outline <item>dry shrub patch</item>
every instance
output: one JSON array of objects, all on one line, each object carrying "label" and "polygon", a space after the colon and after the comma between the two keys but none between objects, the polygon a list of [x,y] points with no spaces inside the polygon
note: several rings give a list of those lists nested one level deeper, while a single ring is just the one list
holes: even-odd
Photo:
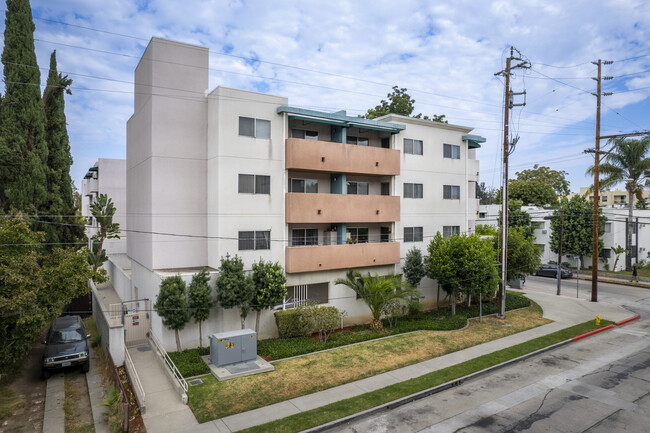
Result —
[{"label": "dry shrub patch", "polygon": [[64,404],[65,422],[65,428],[66,432],[79,433],[88,433],[95,432],[90,403],[87,384],[85,374],[78,371],[66,373],[64,380],[65,396]]},{"label": "dry shrub patch", "polygon": [[200,423],[246,411],[333,387],[399,368],[542,325],[551,322],[542,317],[541,309],[535,304],[527,308],[507,313],[506,320],[499,320],[494,317],[486,317],[481,324],[478,319],[472,319],[467,328],[459,331],[444,332],[438,331],[420,331],[381,340],[374,340],[361,344],[277,362],[273,372],[220,382],[211,376],[203,377],[204,384],[189,388],[190,405]]}]

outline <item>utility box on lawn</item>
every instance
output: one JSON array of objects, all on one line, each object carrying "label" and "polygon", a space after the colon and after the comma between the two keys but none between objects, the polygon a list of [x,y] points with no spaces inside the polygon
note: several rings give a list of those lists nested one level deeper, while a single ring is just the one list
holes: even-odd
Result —
[{"label": "utility box on lawn", "polygon": [[257,334],[251,329],[240,330],[213,334],[209,336],[210,344],[210,359],[211,363],[219,367],[230,364],[255,360],[257,356]]}]

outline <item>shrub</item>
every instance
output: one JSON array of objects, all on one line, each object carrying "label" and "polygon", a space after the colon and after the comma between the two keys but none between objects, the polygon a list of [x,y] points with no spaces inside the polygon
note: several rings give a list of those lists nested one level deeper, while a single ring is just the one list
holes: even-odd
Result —
[{"label": "shrub", "polygon": [[277,327],[280,338],[290,338],[310,335],[310,333],[305,333],[305,332],[300,321],[300,312],[296,309],[289,309],[291,310],[278,311],[274,313]]},{"label": "shrub", "polygon": [[189,349],[179,352],[168,352],[169,355],[183,377],[190,377],[210,373],[210,370],[208,366],[201,358],[201,356],[210,354],[210,348],[199,348]]},{"label": "shrub", "polygon": [[299,322],[302,330],[309,333],[318,332],[319,343],[326,343],[329,336],[334,330],[340,327],[342,317],[346,315],[345,311],[340,312],[336,307],[330,306],[320,306],[314,303],[310,303],[297,309],[300,317]]}]

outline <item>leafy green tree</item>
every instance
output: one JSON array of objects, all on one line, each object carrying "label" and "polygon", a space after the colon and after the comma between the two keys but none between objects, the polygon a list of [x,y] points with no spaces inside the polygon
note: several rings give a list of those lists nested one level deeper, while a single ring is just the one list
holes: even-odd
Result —
[{"label": "leafy green tree", "polygon": [[256,333],[259,333],[260,318],[262,310],[271,308],[275,305],[281,303],[287,295],[286,282],[282,267],[278,262],[266,262],[260,258],[260,261],[253,264],[252,269],[252,281],[254,289],[254,302],[251,308],[257,312],[255,329]]},{"label": "leafy green tree", "polygon": [[51,243],[68,242],[78,242],[84,238],[83,225],[79,219],[67,218],[76,214],[70,171],[72,161],[65,112],[64,92],[70,93],[69,87],[72,82],[67,76],[63,76],[57,71],[56,52],[55,50],[50,57],[50,68],[47,83],[43,97],[46,121],[45,134],[48,147],[48,171],[47,176],[48,198],[47,220],[55,224],[45,224],[46,242]]},{"label": "leafy green tree", "polygon": [[188,299],[191,317],[199,324],[199,346],[202,347],[202,323],[208,319],[214,303],[212,295],[212,290],[209,284],[210,277],[208,272],[204,269],[198,273],[194,274],[188,289]]},{"label": "leafy green tree", "polygon": [[649,208],[649,204],[647,199],[643,197],[642,196],[639,200],[638,198],[635,204],[635,208],[639,210],[646,210]]},{"label": "leafy green tree", "polygon": [[[608,143],[613,144],[612,150],[606,154],[604,161],[600,166],[599,172],[601,177],[599,181],[601,188],[606,189],[623,182],[629,198],[628,215],[630,225],[633,220],[634,198],[641,199],[644,187],[650,187],[650,135],[639,140],[622,138],[610,139]],[[632,246],[632,229],[628,233],[627,245]],[[631,258],[628,254],[626,262],[626,269],[631,268]],[[591,166],[586,173],[593,176],[595,167]]]},{"label": "leafy green tree", "polygon": [[613,268],[612,270],[616,273],[617,265],[618,261],[621,254],[626,254],[629,252],[625,248],[619,245],[618,246],[611,248],[611,250],[616,256]]},{"label": "leafy green tree", "polygon": [[223,308],[230,309],[236,307],[240,309],[241,329],[245,329],[245,321],[254,300],[255,290],[252,279],[246,276],[244,272],[242,259],[236,255],[231,258],[228,253],[225,258],[221,257],[221,263],[218,276],[216,280],[217,299]]},{"label": "leafy green tree", "polygon": [[558,203],[557,195],[553,188],[550,184],[536,180],[529,180],[525,181],[516,179],[517,180],[510,180],[509,183],[508,192],[510,200],[516,199],[522,201],[525,205],[532,204],[536,206],[543,206],[547,205],[556,206]]},{"label": "leafy green tree", "polygon": [[487,186],[484,181],[476,184],[476,198],[480,200],[480,205],[488,205],[499,202],[499,198],[497,196],[499,189]]},{"label": "leafy green tree", "polygon": [[314,332],[318,332],[319,342],[323,344],[327,343],[328,338],[331,333],[340,326],[341,320],[347,313],[344,311],[340,311],[336,308],[332,306],[320,306],[314,301],[307,301],[306,305],[299,306],[297,310],[301,321],[301,327],[304,331],[304,335],[310,335]]},{"label": "leafy green tree", "polygon": [[[534,228],[531,216],[528,212],[522,210],[523,202],[517,199],[513,199],[508,201],[508,228],[521,228],[525,233],[527,237],[533,237]],[[502,224],[502,214],[499,210],[498,225],[500,228]]]},{"label": "leafy green tree", "polygon": [[113,220],[116,210],[111,199],[105,194],[100,194],[90,206],[91,213],[97,222],[99,227],[97,233],[91,237],[92,245],[91,250],[87,251],[87,260],[92,269],[93,275],[93,281],[99,284],[108,280],[106,272],[101,266],[106,262],[108,258],[104,249],[104,243],[106,239],[119,239],[119,234],[120,228],[118,223],[114,223]]},{"label": "leafy green tree", "polygon": [[[370,119],[374,119],[391,113],[406,116],[410,116],[414,109],[415,100],[410,97],[406,88],[400,88],[397,86],[393,86],[391,93],[387,94],[388,100],[381,100],[379,105],[378,105],[373,109],[369,109],[363,117]],[[425,120],[429,120],[442,123],[449,123],[445,119],[446,115],[438,115],[434,114],[430,117],[420,113],[412,117],[417,118],[421,118]]]},{"label": "leafy green tree", "polygon": [[183,329],[190,319],[190,313],[186,290],[186,282],[178,275],[174,275],[163,279],[160,286],[160,290],[155,303],[154,307],[158,315],[163,319],[163,323],[166,327],[175,331],[175,337],[178,352],[182,351],[179,334],[179,330]]},{"label": "leafy green tree", "polygon": [[0,208],[6,212],[16,210],[38,213],[45,209],[47,201],[47,172],[48,150],[45,134],[45,118],[44,107],[40,92],[40,72],[36,58],[33,34],[35,27],[32,19],[31,8],[28,0],[7,0],[4,40],[5,44],[2,56],[4,71],[5,94],[0,105],[0,180]]},{"label": "leafy green tree", "polygon": [[535,164],[533,168],[521,171],[516,173],[517,180],[522,181],[536,181],[551,185],[556,195],[565,196],[571,192],[569,188],[570,184],[566,177],[569,174],[565,171],[561,171],[553,170],[548,167]]},{"label": "leafy green tree", "polygon": [[426,274],[420,248],[415,247],[407,252],[405,263],[402,269],[405,278],[412,287],[417,287],[420,283],[422,279]]},{"label": "leafy green tree", "polygon": [[13,218],[0,218],[0,262],[0,380],[29,353],[32,341],[51,320],[60,315],[65,307],[75,298],[88,293],[87,281],[91,276],[91,272],[82,253],[71,249],[55,249],[49,253],[40,245],[44,238],[43,233],[31,231],[26,221],[19,217]]},{"label": "leafy green tree", "polygon": [[[584,269],[584,256],[591,256],[592,252],[593,208],[593,203],[589,202],[584,196],[576,195],[570,198],[572,199],[563,198],[560,207],[554,211],[551,221],[551,234],[550,245],[553,252],[558,253],[560,244],[559,240],[562,233],[562,255],[569,254],[581,257],[582,266]],[[599,238],[604,234],[604,229],[607,218],[602,215],[602,209],[599,209]],[[602,239],[599,239],[599,247],[597,254],[602,250]],[[561,216],[563,210],[564,214],[563,219]]]},{"label": "leafy green tree", "polygon": [[[508,240],[507,257],[506,278],[508,281],[517,279],[523,276],[535,273],[540,265],[540,259],[541,251],[534,243],[534,238],[528,235],[524,228],[514,227],[508,230]],[[493,239],[495,251],[499,250],[501,234],[500,229],[498,235]]]},{"label": "leafy green tree", "polygon": [[497,254],[490,241],[482,239],[477,235],[455,235],[445,238],[438,232],[428,246],[428,255],[426,259],[427,276],[438,281],[441,285],[451,296],[452,315],[455,315],[456,298],[457,292],[464,292],[469,295],[476,294],[493,294],[499,279],[497,267]]},{"label": "leafy green tree", "polygon": [[477,235],[484,236],[497,236],[497,229],[493,226],[486,224],[477,224],[475,227],[475,232]]},{"label": "leafy green tree", "polygon": [[346,274],[346,278],[336,280],[334,284],[339,284],[344,285],[354,290],[370,309],[373,319],[371,326],[372,329],[381,329],[383,326],[381,321],[381,317],[386,310],[386,306],[396,300],[402,301],[407,304],[412,296],[419,296],[419,292],[403,282],[401,276],[397,275],[371,275],[369,272],[366,276],[362,276],[358,271],[349,270]]}]

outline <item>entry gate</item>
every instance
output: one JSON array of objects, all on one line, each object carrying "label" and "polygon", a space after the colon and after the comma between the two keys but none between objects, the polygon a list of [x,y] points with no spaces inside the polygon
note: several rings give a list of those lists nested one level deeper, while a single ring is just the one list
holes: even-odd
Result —
[{"label": "entry gate", "polygon": [[122,303],[122,322],[124,327],[125,337],[125,343],[128,348],[148,344],[148,340],[150,331],[151,309],[151,301],[148,299],[139,299],[141,300],[126,301]]}]

